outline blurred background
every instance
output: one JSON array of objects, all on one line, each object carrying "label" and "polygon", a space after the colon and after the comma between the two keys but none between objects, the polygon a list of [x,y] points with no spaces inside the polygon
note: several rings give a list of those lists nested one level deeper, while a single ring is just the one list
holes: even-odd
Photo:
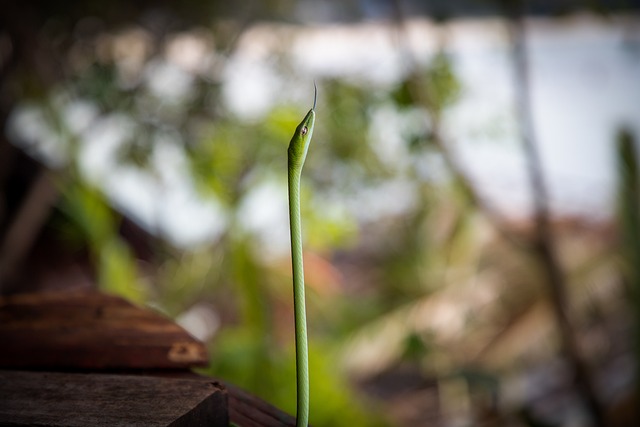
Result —
[{"label": "blurred background", "polygon": [[296,410],[291,276],[286,187],[286,150],[294,128],[312,105],[314,80],[318,87],[317,125],[303,174],[302,193],[311,375],[311,423],[315,426],[576,426],[635,425],[639,382],[635,378],[640,349],[640,195],[637,142],[640,131],[640,16],[637,2],[617,0],[509,1],[330,0],[208,1],[4,1],[0,17],[0,183],[0,293],[40,289],[96,287],[165,312],[209,345],[211,362],[205,373],[233,382],[292,414]]}]

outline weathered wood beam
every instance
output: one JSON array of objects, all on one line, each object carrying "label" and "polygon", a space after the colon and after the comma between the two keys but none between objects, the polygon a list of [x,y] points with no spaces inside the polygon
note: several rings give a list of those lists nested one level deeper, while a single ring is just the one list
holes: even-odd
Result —
[{"label": "weathered wood beam", "polygon": [[0,342],[2,346],[0,353],[0,368],[53,369],[180,369],[207,365],[207,347],[169,319],[148,309],[137,307],[120,298],[96,292],[70,292],[22,294],[9,297],[0,298]]},{"label": "weathered wood beam", "polygon": [[216,382],[190,379],[128,375],[82,374],[41,372],[0,371],[0,426],[34,426],[67,427],[136,426],[143,427],[160,426],[183,427],[191,426],[228,427],[227,394],[222,386]]}]

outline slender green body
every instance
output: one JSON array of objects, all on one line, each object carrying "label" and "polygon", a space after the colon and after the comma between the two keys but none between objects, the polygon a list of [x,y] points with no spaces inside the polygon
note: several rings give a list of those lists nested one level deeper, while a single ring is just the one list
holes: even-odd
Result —
[{"label": "slender green body", "polygon": [[300,183],[301,173],[312,136],[315,118],[315,100],[314,107],[307,114],[303,120],[298,126],[291,140],[288,150],[288,184],[292,266],[293,270],[293,284],[295,331],[296,359],[297,396],[297,427],[308,426],[309,410],[309,384],[307,326],[306,319],[302,238],[300,211]]}]

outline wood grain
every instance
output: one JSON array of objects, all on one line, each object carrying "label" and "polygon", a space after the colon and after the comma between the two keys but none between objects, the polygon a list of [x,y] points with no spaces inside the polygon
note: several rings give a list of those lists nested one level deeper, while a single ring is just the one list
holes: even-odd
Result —
[{"label": "wood grain", "polygon": [[41,372],[0,371],[0,426],[49,426],[53,427],[96,426],[161,426],[184,427],[189,426],[228,427],[227,396],[223,387],[217,382],[175,378],[138,376],[132,375],[79,374]]},{"label": "wood grain", "polygon": [[296,423],[295,417],[279,410],[273,406],[258,398],[249,394],[241,389],[227,383],[225,387],[228,393],[228,410],[231,421],[242,427],[295,427]]},{"label": "wood grain", "polygon": [[134,369],[177,369],[207,365],[207,352],[205,346],[172,321],[148,309],[137,307],[121,298],[96,292],[75,292],[37,293],[0,298],[0,367],[7,368]]}]

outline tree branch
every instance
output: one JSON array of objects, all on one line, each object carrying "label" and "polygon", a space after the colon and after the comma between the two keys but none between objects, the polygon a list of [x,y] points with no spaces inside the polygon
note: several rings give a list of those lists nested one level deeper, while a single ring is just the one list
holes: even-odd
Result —
[{"label": "tree branch", "polygon": [[537,257],[546,275],[549,295],[561,338],[563,350],[572,368],[578,391],[597,426],[602,427],[606,425],[604,412],[595,390],[586,364],[582,358],[575,332],[567,312],[567,290],[566,279],[555,251],[553,233],[550,224],[550,214],[548,204],[548,195],[544,180],[543,169],[533,124],[529,89],[530,85],[528,69],[526,45],[526,32],[521,0],[501,0],[508,17],[509,33],[511,41],[514,70],[514,81],[516,101],[516,108],[521,129],[521,137],[527,163],[527,171],[534,207],[535,234],[533,238],[534,253]]}]

